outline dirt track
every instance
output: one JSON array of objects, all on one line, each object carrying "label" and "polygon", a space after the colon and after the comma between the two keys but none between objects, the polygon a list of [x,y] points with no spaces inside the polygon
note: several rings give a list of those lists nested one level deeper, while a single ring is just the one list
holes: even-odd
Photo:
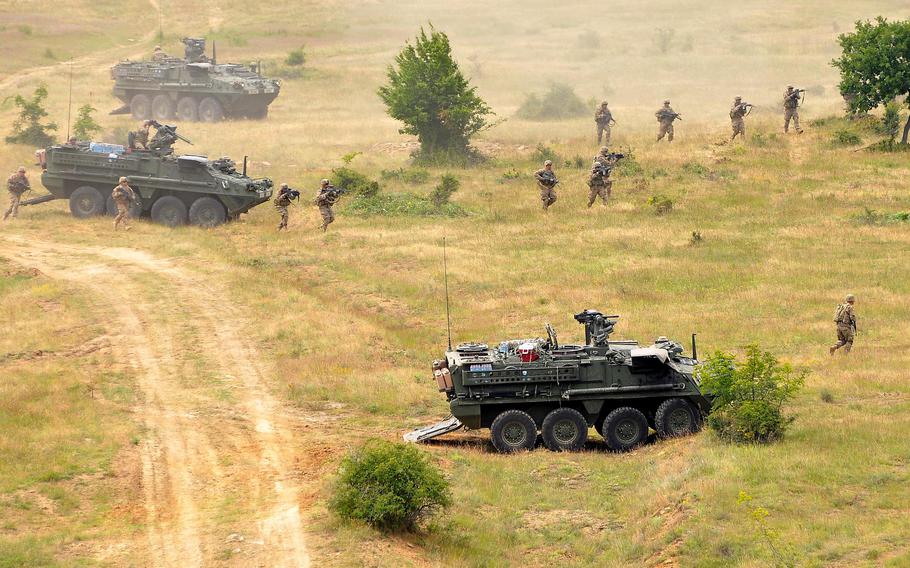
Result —
[{"label": "dirt track", "polygon": [[[217,562],[248,566],[309,566],[299,506],[301,487],[298,475],[306,459],[294,438],[296,422],[268,391],[268,372],[245,334],[241,312],[216,299],[227,297],[217,284],[183,266],[132,249],[65,245],[29,240],[27,247],[4,246],[4,256],[25,267],[37,269],[49,277],[72,283],[95,295],[98,307],[111,306],[107,325],[117,359],[135,372],[142,401],[136,413],[146,429],[141,444],[142,489],[146,514],[147,554],[139,554],[145,566],[207,566]],[[7,245],[25,244],[12,237]]]}]

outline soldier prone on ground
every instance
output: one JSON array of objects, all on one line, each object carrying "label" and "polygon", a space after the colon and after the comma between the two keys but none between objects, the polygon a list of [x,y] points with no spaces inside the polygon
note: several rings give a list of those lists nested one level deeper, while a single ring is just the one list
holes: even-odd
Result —
[{"label": "soldier prone on ground", "polygon": [[[609,146],[611,141],[611,123],[615,123],[607,101],[603,101],[595,113],[595,120],[597,127],[597,136],[598,144],[605,144]],[[602,140],[605,135],[605,141]]]},{"label": "soldier prone on ground", "polygon": [[792,85],[787,87],[787,90],[784,94],[783,100],[784,114],[784,131],[786,134],[789,130],[789,126],[792,118],[795,129],[798,134],[804,132],[800,127],[798,110],[801,100],[800,101],[801,94],[806,91],[803,89],[795,89]]},{"label": "soldier prone on ground", "polygon": [[559,183],[552,168],[552,160],[546,160],[542,169],[535,171],[534,176],[537,181],[540,191],[540,196],[543,208],[546,212],[551,205],[557,201],[557,197],[555,193],[555,186]]},{"label": "soldier prone on ground", "polygon": [[657,138],[658,142],[662,140],[666,135],[668,142],[672,142],[674,137],[674,131],[673,122],[677,119],[681,119],[680,114],[675,112],[670,106],[670,100],[665,100],[662,108],[657,111],[655,115],[659,123],[659,132]]},{"label": "soldier prone on ground", "polygon": [[8,177],[7,184],[10,204],[3,216],[4,221],[10,217],[17,218],[20,200],[22,195],[31,189],[29,181],[26,175],[26,171],[25,167],[20,166],[15,173]]},{"label": "soldier prone on ground", "polygon": [[844,347],[846,353],[850,353],[852,348],[856,332],[856,316],[854,311],[855,297],[853,294],[848,294],[845,298],[844,303],[838,305],[835,311],[834,320],[836,325],[837,343],[829,348],[829,352],[832,356],[839,348]]},{"label": "soldier prone on ground", "polygon": [[120,177],[118,185],[113,188],[112,193],[112,198],[117,208],[117,214],[114,219],[113,226],[115,231],[122,222],[125,229],[129,230],[128,220],[130,203],[137,199],[135,191],[131,188],[126,177]]},{"label": "soldier prone on ground", "polygon": [[332,207],[340,198],[345,191],[343,188],[337,188],[331,184],[328,179],[322,179],[320,189],[315,199],[315,203],[318,207],[323,220],[321,227],[324,233],[327,229],[328,225],[332,223],[335,219]]},{"label": "soldier prone on ground", "polygon": [[749,103],[743,102],[741,96],[736,96],[729,114],[732,124],[732,133],[731,142],[738,135],[744,138],[745,136],[745,128],[744,117],[750,113],[753,105]]}]

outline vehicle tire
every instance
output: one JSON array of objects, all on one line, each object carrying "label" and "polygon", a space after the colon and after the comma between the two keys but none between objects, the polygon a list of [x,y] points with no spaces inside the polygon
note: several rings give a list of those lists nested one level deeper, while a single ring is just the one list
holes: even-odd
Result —
[{"label": "vehicle tire", "polygon": [[227,215],[224,205],[216,199],[211,197],[201,197],[192,203],[189,209],[189,220],[191,224],[203,227],[213,227],[221,224],[225,222]]},{"label": "vehicle tire", "polygon": [[494,446],[500,453],[512,453],[524,450],[533,450],[536,444],[537,436],[537,427],[531,416],[521,410],[507,410],[498,415],[491,425],[491,438]]},{"label": "vehicle tire", "polygon": [[602,429],[607,446],[614,451],[628,451],[640,445],[648,438],[648,426],[646,417],[641,411],[630,407],[621,407],[610,412],[604,420]]},{"label": "vehicle tire", "polygon": [[588,436],[588,423],[582,414],[573,408],[560,408],[552,411],[545,417],[541,430],[542,438],[545,446],[552,451],[577,451],[583,448]]},{"label": "vehicle tire", "polygon": [[170,120],[175,115],[175,105],[172,99],[167,95],[162,94],[155,96],[152,102],[151,112],[154,119],[158,121],[163,122]]},{"label": "vehicle tire", "polygon": [[198,120],[198,104],[195,98],[188,96],[184,96],[178,100],[176,111],[177,118],[182,122],[194,122]]},{"label": "vehicle tire", "polygon": [[151,107],[152,107],[150,98],[146,95],[142,94],[135,94],[130,101],[130,110],[132,115],[135,119],[144,120],[150,118],[151,114]]},{"label": "vehicle tire", "polygon": [[247,118],[255,120],[259,120],[267,118],[268,114],[268,107],[260,107],[262,108],[253,109],[247,113]]},{"label": "vehicle tire", "polygon": [[171,227],[186,224],[187,220],[187,209],[185,204],[178,198],[174,196],[166,195],[155,201],[151,209],[151,217],[153,221]]},{"label": "vehicle tire", "polygon": [[[128,218],[137,218],[141,216],[142,208],[141,202],[134,201],[130,203]],[[106,214],[113,217],[117,215],[118,210],[112,196],[108,196],[106,199]]]},{"label": "vehicle tire", "polygon": [[199,120],[206,122],[219,122],[224,119],[224,110],[220,102],[211,97],[206,97],[199,103],[198,114]]},{"label": "vehicle tire", "polygon": [[677,437],[695,433],[701,429],[701,416],[697,409],[687,400],[680,398],[673,398],[663,402],[658,408],[655,415],[655,429],[660,437],[665,438]]},{"label": "vehicle tire", "polygon": [[105,214],[105,199],[101,192],[94,187],[90,186],[80,186],[71,193],[69,200],[70,211],[75,218],[88,218]]}]

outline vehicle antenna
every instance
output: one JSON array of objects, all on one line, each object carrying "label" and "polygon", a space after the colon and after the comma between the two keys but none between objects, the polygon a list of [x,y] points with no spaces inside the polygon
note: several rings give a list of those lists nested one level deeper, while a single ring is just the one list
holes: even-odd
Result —
[{"label": "vehicle antenna", "polygon": [[445,295],[446,305],[447,330],[448,340],[448,350],[452,351],[451,328],[450,315],[449,296],[448,289],[447,266],[446,243],[446,237],[443,237],[443,246],[444,268]]},{"label": "vehicle antenna", "polygon": [[66,139],[68,143],[70,136],[71,113],[72,105],[72,87],[73,75],[72,60],[70,61],[69,86],[69,95],[67,121],[67,128]]}]

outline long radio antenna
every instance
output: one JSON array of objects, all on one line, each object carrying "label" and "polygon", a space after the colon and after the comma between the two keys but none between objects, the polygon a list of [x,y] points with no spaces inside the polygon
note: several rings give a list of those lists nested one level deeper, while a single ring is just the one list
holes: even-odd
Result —
[{"label": "long radio antenna", "polygon": [[69,85],[69,97],[68,106],[66,140],[68,143],[70,136],[71,120],[72,100],[72,96],[73,66],[72,59],[70,62]]},{"label": "long radio antenna", "polygon": [[446,243],[446,237],[443,237],[444,274],[446,309],[448,343],[448,350],[452,351],[451,326],[450,315],[449,294],[448,289],[447,266]]}]

